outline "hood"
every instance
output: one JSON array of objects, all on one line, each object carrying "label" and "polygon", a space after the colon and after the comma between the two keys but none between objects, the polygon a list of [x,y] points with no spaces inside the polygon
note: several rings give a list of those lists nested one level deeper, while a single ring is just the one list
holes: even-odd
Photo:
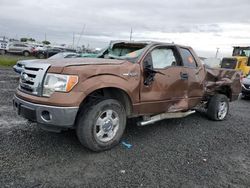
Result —
[{"label": "hood", "polygon": [[[65,58],[63,59],[48,59],[43,63],[49,64],[51,65],[49,69],[49,72],[60,73],[62,72],[64,67],[74,66],[91,65],[119,65],[125,62],[125,60],[108,59],[98,58]],[[32,64],[38,63],[41,61],[33,61]]]},{"label": "hood", "polygon": [[[59,67],[74,66],[85,65],[89,65],[93,64],[95,65],[99,65],[106,64],[104,65],[115,64],[120,64],[126,61],[122,60],[108,59],[98,58],[65,58],[61,59],[48,59],[44,62],[47,63],[54,67]],[[33,63],[40,62],[38,61],[34,61]]]},{"label": "hood", "polygon": [[40,62],[42,60],[36,59],[32,59],[28,60],[21,60],[17,61],[17,64],[21,64],[24,65],[26,63],[32,63],[38,61]]}]

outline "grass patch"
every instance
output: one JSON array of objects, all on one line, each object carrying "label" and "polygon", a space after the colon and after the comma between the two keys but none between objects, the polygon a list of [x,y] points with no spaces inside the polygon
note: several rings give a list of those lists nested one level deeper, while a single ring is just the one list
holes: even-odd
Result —
[{"label": "grass patch", "polygon": [[0,66],[9,67],[14,66],[18,60],[34,59],[36,58],[34,57],[25,57],[21,56],[9,55],[0,55]]}]

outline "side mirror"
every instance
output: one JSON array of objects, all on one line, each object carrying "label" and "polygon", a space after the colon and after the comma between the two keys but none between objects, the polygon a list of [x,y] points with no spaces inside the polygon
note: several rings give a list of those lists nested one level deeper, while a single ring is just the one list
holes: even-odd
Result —
[{"label": "side mirror", "polygon": [[144,85],[148,86],[149,85],[154,81],[155,74],[157,73],[162,75],[166,75],[165,74],[159,71],[154,70],[153,65],[146,60],[143,65],[144,67],[144,76],[145,80],[144,81]]},{"label": "side mirror", "polygon": [[154,80],[155,75],[156,73],[153,68],[152,64],[151,64],[147,61],[145,61],[143,65],[144,65],[144,85],[149,86]]}]

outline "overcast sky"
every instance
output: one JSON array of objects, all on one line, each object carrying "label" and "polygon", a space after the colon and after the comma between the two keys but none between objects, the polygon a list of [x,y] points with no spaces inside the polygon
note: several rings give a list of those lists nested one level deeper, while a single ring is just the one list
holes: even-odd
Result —
[{"label": "overcast sky", "polygon": [[[133,40],[151,40],[177,43],[191,46],[197,51],[200,56],[215,56],[216,48],[220,48],[220,56],[231,54],[233,45],[250,45],[250,0],[228,0],[224,1],[216,0],[155,0],[148,1],[144,0],[93,0],[89,1],[77,0],[0,0],[0,36],[5,35],[12,38],[31,37],[41,41],[45,39],[45,32],[49,41],[60,44],[62,43],[73,44],[73,33],[75,33],[75,44],[84,45],[89,45],[92,47],[103,47],[107,45],[110,40],[122,39],[129,40],[130,28],[133,28]],[[79,39],[80,34],[85,26],[82,37]]]}]

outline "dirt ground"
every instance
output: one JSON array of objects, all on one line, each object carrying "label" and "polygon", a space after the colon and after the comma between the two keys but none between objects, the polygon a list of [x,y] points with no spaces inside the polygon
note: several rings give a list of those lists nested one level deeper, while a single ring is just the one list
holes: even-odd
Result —
[{"label": "dirt ground", "polygon": [[155,124],[139,128],[132,120],[128,122],[126,131],[122,140],[132,145],[132,149],[128,149],[121,144],[111,150],[99,153],[91,152],[80,145],[74,131],[67,131],[59,134],[46,132],[38,128],[35,123],[30,123],[15,114],[12,108],[12,98],[18,82],[18,76],[10,69],[0,68],[0,187],[191,187],[250,187],[250,100],[241,100],[231,103],[229,116],[226,121],[218,122],[210,121],[204,115],[197,113],[182,119],[165,120]]}]

